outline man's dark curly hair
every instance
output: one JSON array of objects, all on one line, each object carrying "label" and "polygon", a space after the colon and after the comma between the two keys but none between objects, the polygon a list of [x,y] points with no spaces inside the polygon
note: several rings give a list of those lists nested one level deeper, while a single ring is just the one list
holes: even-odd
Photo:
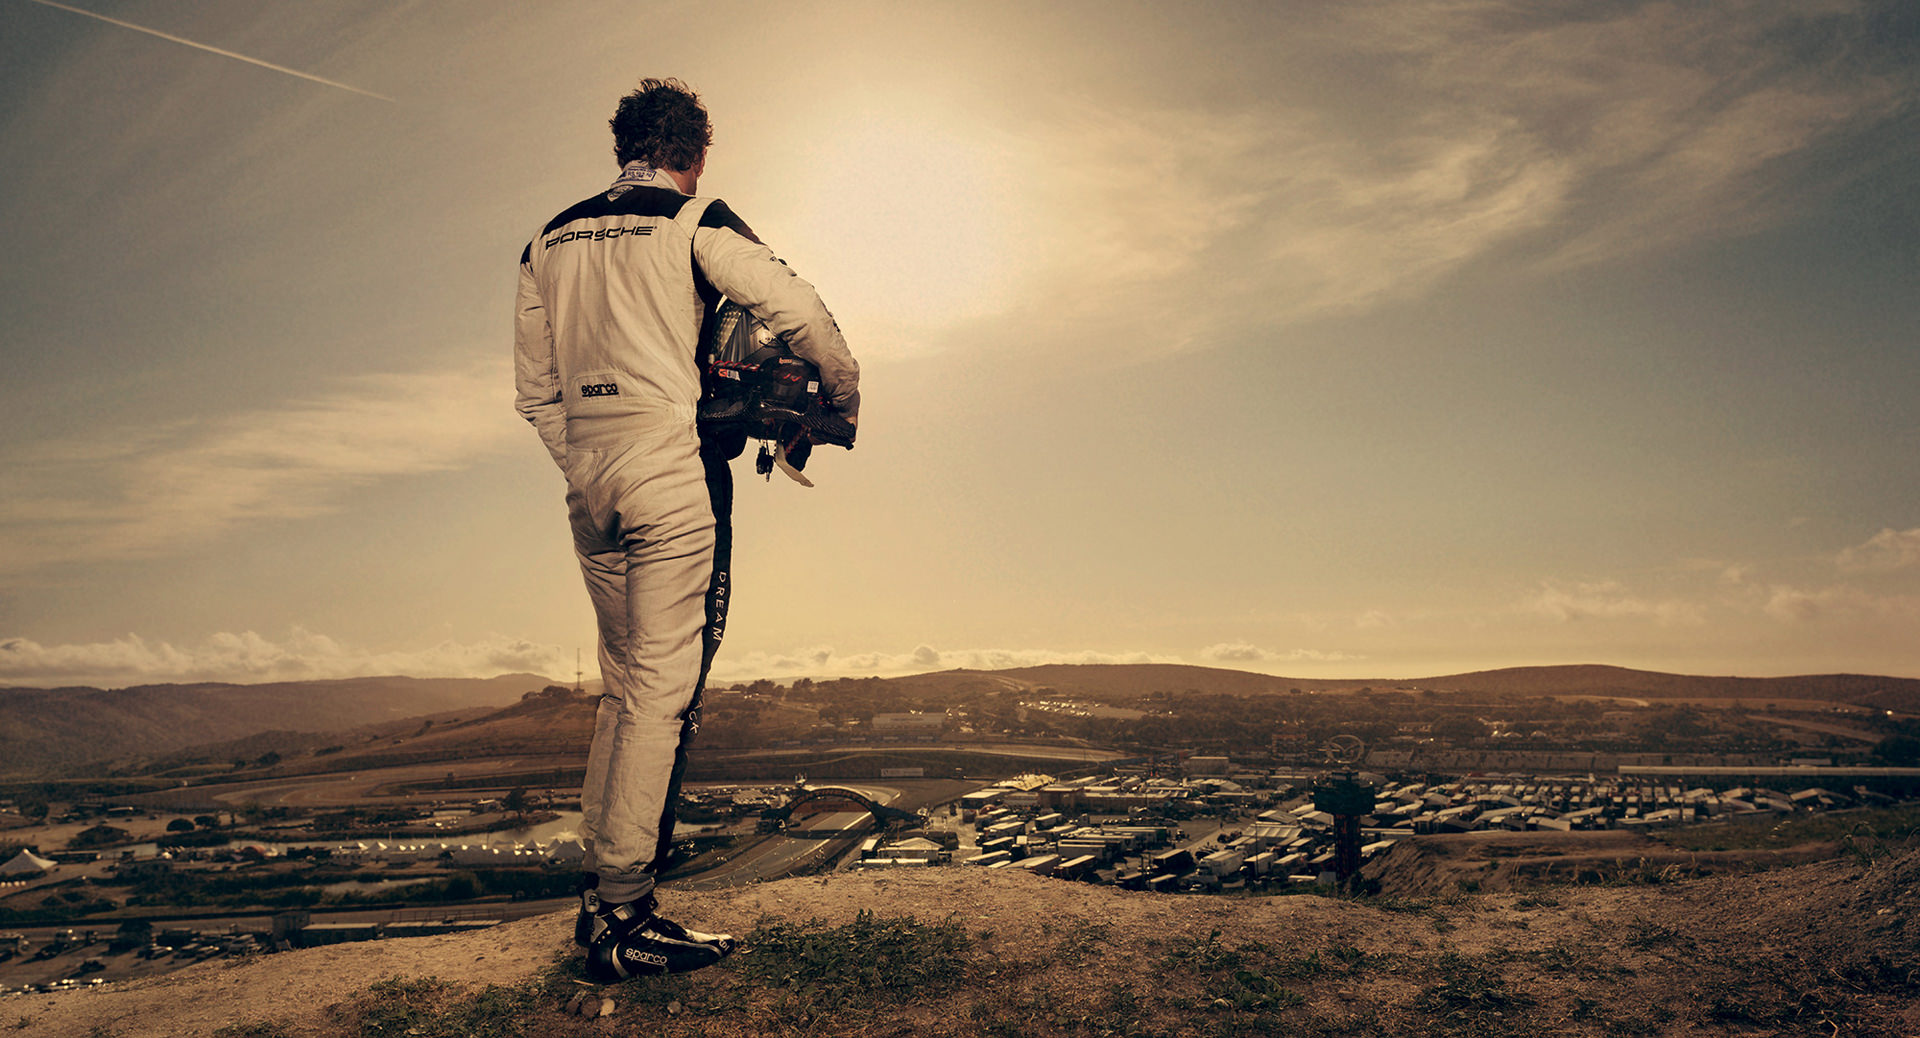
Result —
[{"label": "man's dark curly hair", "polygon": [[696,165],[713,139],[707,113],[695,92],[678,78],[643,78],[635,91],[621,98],[610,124],[615,140],[614,154],[620,166],[640,158],[659,169],[688,170]]}]

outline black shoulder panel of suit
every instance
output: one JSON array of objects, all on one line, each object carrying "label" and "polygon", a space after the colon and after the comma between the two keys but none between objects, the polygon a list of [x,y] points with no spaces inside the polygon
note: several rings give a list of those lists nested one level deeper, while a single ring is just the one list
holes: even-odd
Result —
[{"label": "black shoulder panel of suit", "polygon": [[762,244],[749,227],[723,201],[715,199],[707,206],[699,222],[700,227],[730,229],[757,244]]},{"label": "black shoulder panel of suit", "polygon": [[574,205],[553,218],[542,231],[543,235],[574,221],[609,216],[627,215],[670,218],[676,217],[689,198],[672,189],[653,187],[634,187],[610,201],[603,192]]},{"label": "black shoulder panel of suit", "polygon": [[523,249],[522,255],[519,262],[524,266],[531,262],[531,241]]}]

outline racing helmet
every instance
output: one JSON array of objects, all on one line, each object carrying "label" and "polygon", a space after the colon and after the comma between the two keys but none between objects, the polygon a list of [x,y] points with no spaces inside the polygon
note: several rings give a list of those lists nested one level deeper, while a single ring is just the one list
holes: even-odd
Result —
[{"label": "racing helmet", "polygon": [[794,354],[784,341],[738,303],[727,299],[711,316],[702,350],[705,359],[699,421],[712,431],[743,433],[748,437],[776,442],[803,466],[809,444],[816,441],[852,449],[856,427],[839,416],[823,396],[819,371],[814,364]]}]

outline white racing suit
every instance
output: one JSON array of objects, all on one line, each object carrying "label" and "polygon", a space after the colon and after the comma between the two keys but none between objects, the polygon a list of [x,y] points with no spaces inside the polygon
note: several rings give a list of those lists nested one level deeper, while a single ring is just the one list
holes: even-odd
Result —
[{"label": "white racing suit", "polygon": [[741,444],[703,444],[694,420],[701,389],[701,326],[722,294],[744,306],[820,369],[827,399],[850,419],[858,413],[858,369],[836,324],[812,288],[777,259],[721,201],[684,195],[664,174],[634,161],[610,188],[560,213],[533,238],[521,256],[515,327],[516,408],[534,427],[566,478],[569,518],[576,550],[599,626],[599,662],[604,683],[582,793],[588,872],[597,874],[603,902],[627,902],[648,893],[671,845],[676,797],[697,723],[702,686],[723,633],[729,586],[731,475],[727,463]]}]

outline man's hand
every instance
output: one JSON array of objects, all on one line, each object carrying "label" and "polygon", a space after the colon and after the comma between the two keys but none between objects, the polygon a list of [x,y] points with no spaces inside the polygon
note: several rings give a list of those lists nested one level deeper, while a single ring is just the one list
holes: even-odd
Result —
[{"label": "man's hand", "polygon": [[829,403],[822,399],[820,409],[803,418],[805,437],[811,444],[837,446],[852,450],[857,430],[856,415],[843,415]]}]

